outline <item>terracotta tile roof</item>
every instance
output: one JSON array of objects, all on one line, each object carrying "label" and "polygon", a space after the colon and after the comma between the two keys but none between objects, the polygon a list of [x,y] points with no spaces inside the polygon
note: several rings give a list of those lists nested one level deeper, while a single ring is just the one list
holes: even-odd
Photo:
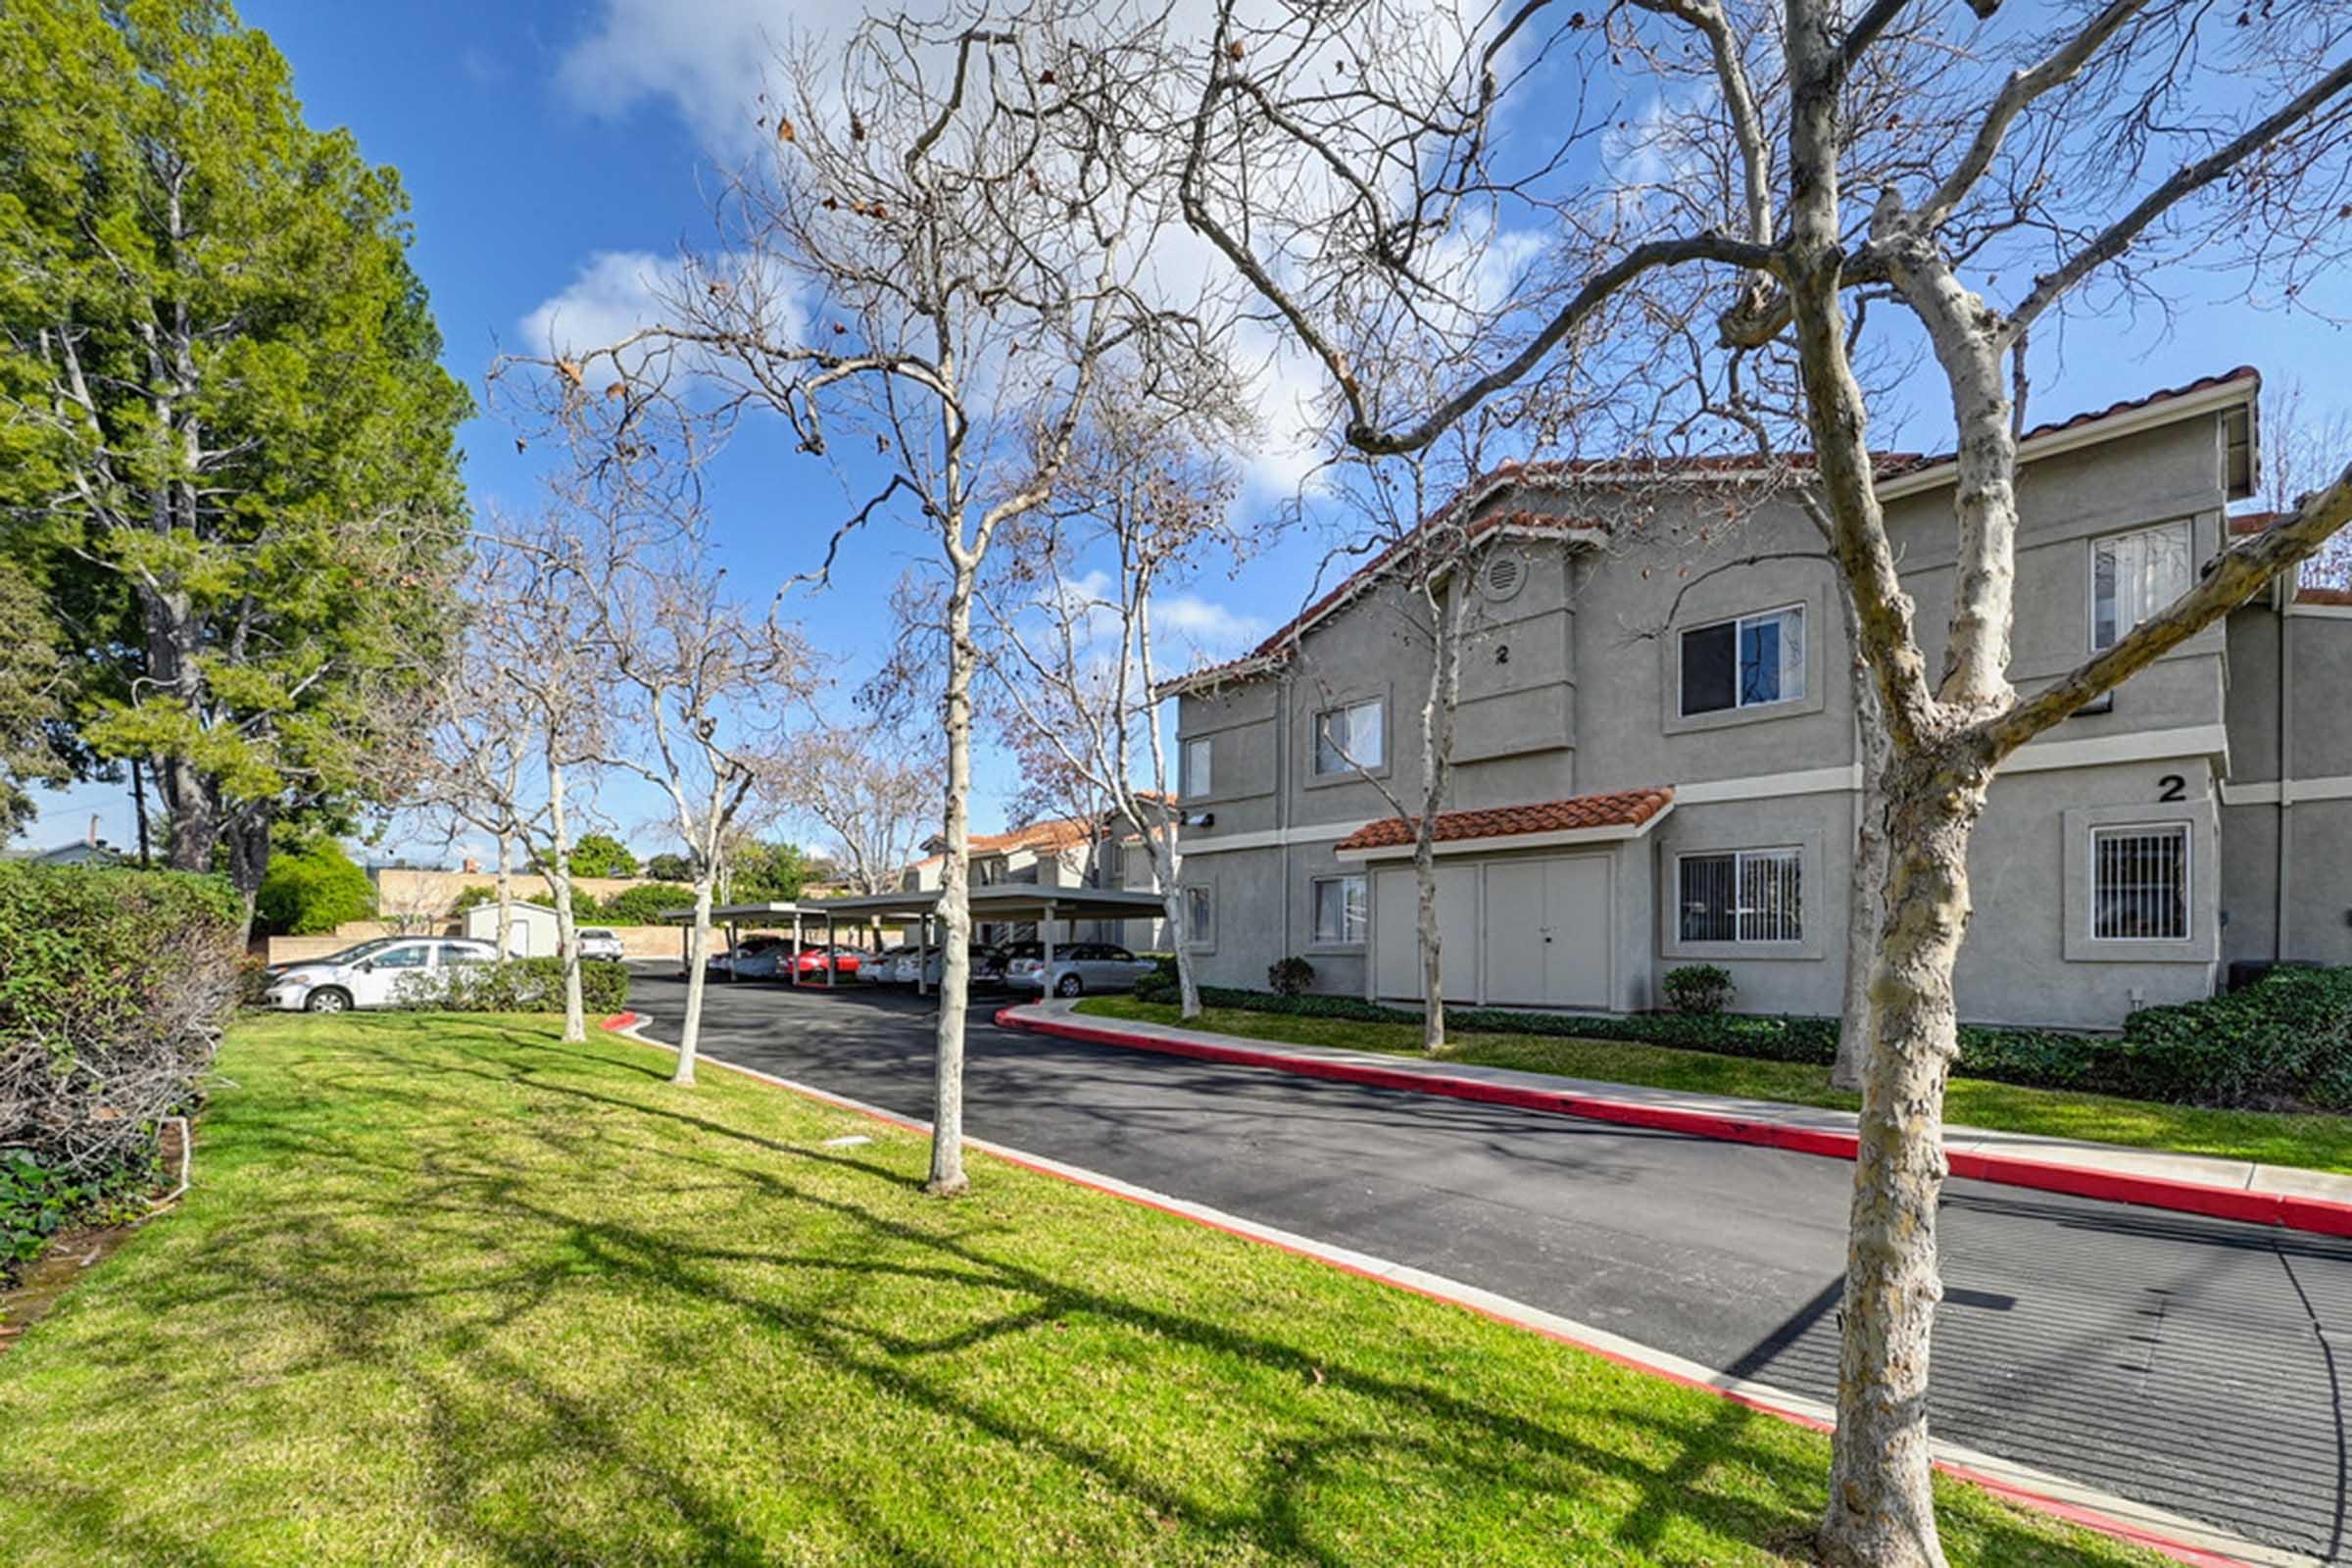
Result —
[{"label": "terracotta tile roof", "polygon": [[2029,429],[2021,439],[2029,441],[2036,437],[2082,426],[2230,383],[2243,381],[2259,385],[2262,376],[2255,367],[2242,365],[2227,371],[2198,378],[2180,386],[2158,389],[2137,398],[2119,401],[2102,410],[2078,414],[2067,418]]},{"label": "terracotta tile roof", "polygon": [[974,856],[1017,850],[1042,851],[1066,848],[1092,839],[1099,830],[1094,819],[1084,816],[1040,820],[1000,834],[969,836],[969,852]]},{"label": "terracotta tile roof", "polygon": [[[1638,828],[1672,805],[1674,791],[1667,787],[1577,796],[1555,801],[1495,808],[1440,813],[1436,821],[1435,840],[1445,842],[1611,827]],[[1392,817],[1370,823],[1338,843],[1338,851],[1399,847],[1413,843],[1419,820]]]}]

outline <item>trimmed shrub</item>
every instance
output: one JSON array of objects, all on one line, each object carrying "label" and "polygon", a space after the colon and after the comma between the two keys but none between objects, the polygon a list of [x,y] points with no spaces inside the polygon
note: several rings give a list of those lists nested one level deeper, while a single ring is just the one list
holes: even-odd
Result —
[{"label": "trimmed shrub", "polygon": [[1295,997],[1307,992],[1314,982],[1315,973],[1310,961],[1297,956],[1289,956],[1269,966],[1267,976],[1269,988],[1278,996]]},{"label": "trimmed shrub", "polygon": [[617,893],[600,903],[597,915],[604,921],[618,924],[652,925],[661,923],[660,910],[692,906],[695,894],[690,886],[666,883],[647,883]]},{"label": "trimmed shrub", "polygon": [[160,1120],[192,1107],[237,996],[242,907],[221,879],[181,874],[0,862],[0,1159],[11,1175],[0,1204],[0,1257],[13,1259],[110,1191],[144,1182],[152,1172]]},{"label": "trimmed shrub", "polygon": [[[2352,969],[2282,968],[2239,991],[2199,1002],[2144,1009],[2132,1015],[2120,1036],[1965,1026],[1959,1030],[1959,1076],[2180,1103],[2265,1108],[2302,1105],[2352,1113]],[[1834,1018],[1715,1013],[1658,1013],[1624,1016],[1537,1013],[1495,1008],[1448,1007],[1449,1027],[1471,1031],[1619,1041],[1825,1066],[1835,1059],[1839,1022]],[[1279,1014],[1419,1025],[1420,1013],[1348,997],[1311,994],[1293,996],[1204,986],[1203,1005]],[[1138,1001],[1175,1002],[1174,982],[1150,975],[1135,990]]]},{"label": "trimmed shrub", "polygon": [[369,919],[376,911],[375,886],[333,838],[319,837],[296,851],[272,855],[256,898],[255,918],[267,933],[284,935],[331,934],[344,922]]},{"label": "trimmed shrub", "polygon": [[1733,998],[1736,988],[1731,974],[1719,966],[1708,964],[1682,965],[1669,971],[1662,983],[1666,997],[1678,1012],[1688,1015],[1711,1015],[1723,1012]]},{"label": "trimmed shrub", "polygon": [[[402,976],[395,999],[395,1006],[416,1010],[508,1013],[560,1012],[564,1004],[563,961],[551,956],[456,966],[434,973]],[[619,1012],[626,1004],[630,974],[623,963],[586,958],[580,964],[584,1009],[592,1015]]]},{"label": "trimmed shrub", "polygon": [[619,878],[636,876],[638,867],[637,858],[626,846],[610,834],[591,832],[572,842],[568,858],[571,873],[578,877]]}]

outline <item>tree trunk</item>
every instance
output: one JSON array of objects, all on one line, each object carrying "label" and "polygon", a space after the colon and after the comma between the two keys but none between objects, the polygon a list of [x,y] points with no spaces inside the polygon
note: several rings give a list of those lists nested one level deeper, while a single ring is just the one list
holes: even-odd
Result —
[{"label": "tree trunk", "polygon": [[228,873],[231,886],[238,896],[242,910],[241,941],[250,941],[259,889],[267,871],[270,852],[270,823],[266,807],[250,802],[231,810],[222,825],[228,853]]},{"label": "tree trunk", "polygon": [[1473,569],[1475,555],[1465,551],[1452,562],[1453,571],[1441,604],[1434,589],[1425,590],[1434,635],[1432,675],[1422,715],[1423,805],[1415,829],[1414,856],[1425,1001],[1423,1039],[1424,1054],[1434,1058],[1443,1053],[1446,1042],[1442,965],[1442,942],[1434,848],[1436,825],[1446,796],[1459,694],[1462,636],[1472,593],[1467,580]]},{"label": "tree trunk", "polygon": [[934,1128],[927,1192],[943,1197],[957,1196],[969,1186],[961,1158],[963,1054],[969,989],[968,809],[971,715],[970,685],[978,652],[970,634],[975,565],[958,559],[948,606],[949,670],[943,704],[949,768],[942,819],[946,845],[938,908],[942,924],[942,976],[936,1031]]},{"label": "tree trunk", "polygon": [[1881,954],[1872,984],[1878,1025],[1866,1066],[1843,1302],[1840,1379],[1829,1506],[1821,1536],[1825,1557],[1843,1568],[1944,1568],[1934,1516],[1927,1408],[1931,1335],[1941,1291],[1936,1253],[1936,1206],[1947,1166],[1942,1145],[1941,1099],[1957,1044],[1952,973],[1970,917],[1967,850],[1993,771],[1982,756],[1898,752],[1886,777],[1888,826],[1894,849]]},{"label": "tree trunk", "polygon": [[1148,827],[1144,835],[1153,862],[1154,879],[1161,891],[1165,927],[1175,960],[1179,988],[1181,1020],[1198,1019],[1202,1009],[1181,877],[1181,858],[1171,843],[1178,829],[1171,823],[1163,827]]},{"label": "tree trunk", "polygon": [[1849,899],[1845,977],[1838,1043],[1832,1077],[1834,1087],[1858,1094],[1862,1087],[1869,1043],[1876,1029],[1871,988],[1884,915],[1889,850],[1886,819],[1885,777],[1892,746],[1874,680],[1861,658],[1852,603],[1841,593],[1850,645],[1855,649],[1854,687],[1861,788],[1856,803],[1854,864]]},{"label": "tree trunk", "polygon": [[145,765],[140,758],[132,757],[129,763],[134,808],[138,860],[141,869],[152,868],[151,836],[145,785]]},{"label": "tree trunk", "polygon": [[497,913],[495,941],[499,957],[502,961],[511,956],[511,937],[514,902],[513,881],[513,859],[514,836],[511,831],[500,831],[497,840],[497,863],[494,886]]},{"label": "tree trunk", "polygon": [[1425,811],[1417,831],[1413,860],[1417,887],[1417,916],[1421,941],[1424,1001],[1423,1051],[1432,1058],[1442,1054],[1446,1042],[1442,970],[1442,933],[1440,927],[1434,847],[1434,809]]},{"label": "tree trunk", "polygon": [[713,878],[706,858],[695,883],[695,900],[689,958],[688,991],[676,1063],[671,1082],[681,1086],[693,1086],[696,1080],[695,1071],[699,1048],[699,1035],[706,985],[706,971],[710,942],[710,912],[713,902]]},{"label": "tree trunk", "polygon": [[564,1018],[563,1041],[583,1043],[586,1037],[580,963],[572,900],[572,881],[568,863],[570,846],[564,805],[564,766],[550,753],[547,769],[550,804],[551,852],[547,873],[554,900],[564,985]]}]

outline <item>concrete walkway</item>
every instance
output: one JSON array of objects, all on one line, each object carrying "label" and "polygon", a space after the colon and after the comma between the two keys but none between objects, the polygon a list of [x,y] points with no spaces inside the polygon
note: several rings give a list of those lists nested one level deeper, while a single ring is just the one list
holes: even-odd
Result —
[{"label": "concrete walkway", "polygon": [[[1248,1037],[1080,1013],[1074,1001],[1050,1000],[1000,1011],[1004,1024],[1068,1038],[1536,1109],[1851,1159],[1855,1152],[1857,1115],[1835,1109],[1613,1083],[1451,1061],[1267,1041]],[[1954,1176],[2337,1236],[2352,1236],[2352,1175],[1953,1125],[1946,1129],[1945,1147]]]}]

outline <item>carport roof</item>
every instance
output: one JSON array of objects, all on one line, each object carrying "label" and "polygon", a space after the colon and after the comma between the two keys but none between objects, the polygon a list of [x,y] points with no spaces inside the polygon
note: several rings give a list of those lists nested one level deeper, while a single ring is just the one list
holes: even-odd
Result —
[{"label": "carport roof", "polygon": [[[973,917],[995,921],[1019,920],[1058,919],[1119,919],[1148,917],[1163,909],[1160,894],[1143,890],[1041,885],[1021,883],[972,887],[967,894]],[[920,916],[937,911],[942,890],[932,889],[813,901],[800,906],[802,913],[873,916]]]},{"label": "carport roof", "polygon": [[[762,902],[714,906],[710,912],[712,918],[719,921],[776,914],[790,915],[800,911],[805,906],[790,902]],[[691,906],[657,910],[658,918],[663,922],[680,922],[692,920],[695,912]]]},{"label": "carport roof", "polygon": [[[970,888],[969,905],[976,919],[1019,921],[1045,919],[1048,907],[1056,919],[1119,919],[1147,917],[1162,911],[1161,896],[1151,891],[1079,887],[1051,887],[1022,883]],[[714,906],[710,915],[716,921],[779,915],[912,918],[936,912],[941,890],[931,889],[800,901]],[[692,920],[692,907],[658,910],[660,920],[666,922]]]}]

